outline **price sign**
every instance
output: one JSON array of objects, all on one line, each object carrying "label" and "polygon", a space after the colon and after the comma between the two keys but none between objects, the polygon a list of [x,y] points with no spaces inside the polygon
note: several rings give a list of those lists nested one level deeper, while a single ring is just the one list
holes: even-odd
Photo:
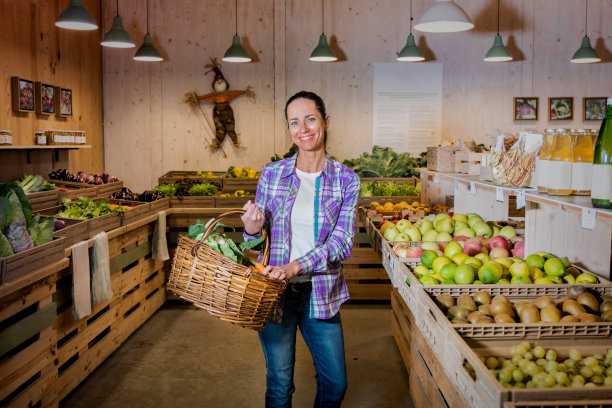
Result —
[{"label": "price sign", "polygon": [[435,172],[433,181],[436,185],[437,184],[440,182],[439,177],[440,176],[436,173]]},{"label": "price sign", "polygon": [[496,201],[500,202],[504,202],[504,196],[503,189],[500,187],[496,187]]},{"label": "price sign", "polygon": [[593,230],[595,228],[596,222],[596,210],[591,208],[584,208],[582,209],[582,213],[581,220],[582,228],[589,230]]},{"label": "price sign", "polygon": [[517,210],[524,208],[526,205],[525,192],[523,191],[517,191],[516,194],[516,206]]},{"label": "price sign", "polygon": [[472,195],[476,195],[477,193],[475,182],[470,182],[470,192]]}]

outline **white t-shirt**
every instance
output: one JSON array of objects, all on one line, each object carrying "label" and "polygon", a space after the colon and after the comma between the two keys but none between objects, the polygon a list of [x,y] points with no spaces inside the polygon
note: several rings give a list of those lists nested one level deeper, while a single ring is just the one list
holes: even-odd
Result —
[{"label": "white t-shirt", "polygon": [[[315,191],[316,181],[321,172],[309,173],[304,172],[296,168],[295,170],[297,175],[300,180],[300,184],[291,214],[291,241],[290,262],[301,257],[314,248],[315,244],[314,229],[314,211]],[[305,281],[310,280],[310,276],[299,276],[291,279],[291,281]]]}]

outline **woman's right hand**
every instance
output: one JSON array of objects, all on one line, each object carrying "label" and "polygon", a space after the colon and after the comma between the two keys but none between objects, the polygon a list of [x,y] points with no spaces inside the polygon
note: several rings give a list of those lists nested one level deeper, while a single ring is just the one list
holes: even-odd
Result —
[{"label": "woman's right hand", "polygon": [[242,208],[245,212],[241,217],[246,233],[250,235],[255,235],[260,232],[263,227],[264,223],[264,214],[250,199]]}]

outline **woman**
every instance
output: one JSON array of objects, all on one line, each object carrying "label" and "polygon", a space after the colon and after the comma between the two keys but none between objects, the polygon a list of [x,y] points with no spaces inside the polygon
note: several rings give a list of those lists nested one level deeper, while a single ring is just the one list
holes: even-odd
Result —
[{"label": "woman", "polygon": [[263,273],[275,278],[288,279],[289,283],[271,322],[259,334],[266,361],[267,375],[266,407],[290,407],[294,388],[293,378],[295,358],[296,331],[298,326],[312,355],[316,371],[317,390],[314,407],[339,407],[346,391],[346,375],[342,327],[339,313],[340,305],[349,298],[340,262],[350,256],[353,241],[359,186],[358,177],[347,167],[331,159],[326,153],[325,146],[329,121],[323,100],[315,93],[302,91],[292,96],[286,104],[285,113],[291,137],[299,152],[292,157],[266,165],[261,175],[254,203],[249,202],[242,208],[246,211],[242,218],[246,240],[257,239],[264,227],[270,234],[270,261]]}]

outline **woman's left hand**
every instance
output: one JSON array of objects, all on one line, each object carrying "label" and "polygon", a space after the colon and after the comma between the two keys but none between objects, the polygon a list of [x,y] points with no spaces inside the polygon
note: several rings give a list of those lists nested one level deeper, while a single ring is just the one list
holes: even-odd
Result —
[{"label": "woman's left hand", "polygon": [[297,262],[293,261],[288,264],[280,266],[266,266],[262,273],[270,277],[280,279],[289,279],[299,274],[301,270],[301,266]]}]

